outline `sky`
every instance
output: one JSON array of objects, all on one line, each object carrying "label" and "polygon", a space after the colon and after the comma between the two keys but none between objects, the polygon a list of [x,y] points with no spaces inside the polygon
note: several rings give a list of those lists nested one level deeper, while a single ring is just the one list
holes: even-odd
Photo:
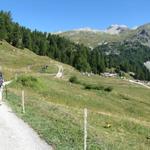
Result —
[{"label": "sky", "polygon": [[113,24],[124,24],[130,27],[138,26],[150,22],[150,0],[0,0],[0,10],[11,11],[13,20],[21,25],[25,26],[33,30],[36,29],[43,31],[50,32],[63,31],[80,28],[89,27],[96,29],[104,29]]}]

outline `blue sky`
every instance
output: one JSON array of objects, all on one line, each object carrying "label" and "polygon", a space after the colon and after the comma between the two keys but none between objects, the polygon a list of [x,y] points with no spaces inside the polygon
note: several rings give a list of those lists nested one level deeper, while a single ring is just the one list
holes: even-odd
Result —
[{"label": "blue sky", "polygon": [[0,0],[0,10],[4,10],[8,11],[8,10],[12,12],[12,16],[14,21],[18,22],[22,25],[28,27],[32,29],[37,29],[42,31],[53,32],[63,30],[63,31],[73,29],[85,27],[89,27],[99,29],[103,29],[107,27],[112,24],[125,24],[131,27],[141,25],[145,23],[150,23],[150,0]]}]

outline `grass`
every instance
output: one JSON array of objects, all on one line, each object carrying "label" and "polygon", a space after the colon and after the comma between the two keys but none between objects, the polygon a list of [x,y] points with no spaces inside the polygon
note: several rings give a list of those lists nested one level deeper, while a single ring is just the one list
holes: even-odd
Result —
[{"label": "grass", "polygon": [[[65,64],[61,64],[64,69],[64,75],[63,79],[57,79],[50,75],[52,73],[57,71],[57,66],[58,62],[52,60],[46,57],[40,57],[27,50],[21,50],[17,49],[17,55],[11,54],[11,48],[13,49],[10,45],[4,42],[2,46],[0,45],[0,56],[2,59],[1,63],[3,67],[6,79],[15,78],[15,74],[19,71],[18,78],[8,86],[8,95],[7,102],[16,114],[28,123],[46,141],[58,150],[71,150],[83,149],[83,109],[88,107],[88,149],[91,150],[134,150],[148,150],[150,146],[150,141],[148,137],[150,136],[150,104],[149,100],[150,94],[150,90],[138,85],[132,84],[118,78],[105,78],[95,75],[90,77],[81,75],[80,73],[73,68]],[[101,85],[102,88],[111,87],[114,89],[110,92],[103,90],[86,90],[83,85],[83,83],[87,85]],[[21,90],[25,89],[25,103],[26,113],[22,115],[21,104]],[[73,76],[75,76],[81,84],[73,84],[67,81]],[[39,72],[39,69],[47,63],[49,72]],[[20,63],[14,63],[14,59],[19,60],[20,55],[24,55],[24,60],[20,60]],[[3,53],[2,47],[7,52],[10,57],[6,57],[7,55]],[[30,69],[26,70],[29,65],[28,61],[30,58]],[[4,57],[7,64],[4,63]],[[109,124],[110,128],[106,128]]]},{"label": "grass", "polygon": [[126,32],[122,34],[118,35],[112,35],[104,33],[98,32],[97,33],[88,31],[82,31],[78,32],[74,31],[67,31],[69,32],[65,32],[58,34],[61,36],[69,39],[70,40],[71,40],[77,43],[83,44],[87,46],[95,47],[99,45],[100,43],[109,42],[114,42],[121,41],[133,36],[136,32],[137,31],[132,31]]},{"label": "grass", "polygon": [[[83,147],[83,131],[82,122],[78,123],[76,122],[78,118],[74,118],[75,116],[76,110],[67,109],[65,106],[57,105],[52,104],[45,101],[38,100],[37,98],[33,97],[28,99],[26,96],[26,113],[22,114],[21,110],[20,97],[10,93],[8,100],[9,103],[17,114],[27,122],[38,132],[41,137],[45,139],[48,143],[61,150],[72,149],[82,149]],[[93,141],[95,143],[97,142],[92,139],[90,135],[89,142],[89,147],[94,150],[95,148],[99,150],[99,148],[98,144],[93,145]],[[79,111],[80,115],[82,115],[80,109]]]},{"label": "grass", "polygon": [[101,85],[89,84],[88,85],[85,81],[85,83],[80,81],[79,80],[76,76],[72,76],[69,78],[69,82],[76,84],[78,84],[84,86],[85,89],[90,90],[103,90],[107,92],[111,92],[113,89],[113,88],[109,86],[110,87],[105,87]]}]

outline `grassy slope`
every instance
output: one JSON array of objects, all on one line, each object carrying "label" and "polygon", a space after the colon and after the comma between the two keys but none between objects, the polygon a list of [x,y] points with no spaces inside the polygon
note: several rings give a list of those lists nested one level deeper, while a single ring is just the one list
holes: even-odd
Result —
[{"label": "grassy slope", "polygon": [[108,42],[112,42],[121,41],[132,36],[132,35],[136,33],[136,31],[132,30],[134,31],[129,31],[121,34],[119,35],[114,35],[98,32],[96,33],[88,31],[79,31],[81,32],[72,31],[64,32],[59,34],[60,36],[65,37],[71,40],[72,41],[82,44],[86,45],[87,46],[95,47],[99,44],[105,42],[103,41]]},{"label": "grassy slope", "polygon": [[[52,76],[50,76],[46,73],[41,73],[41,69],[45,64],[49,65],[48,72],[49,73],[57,72],[57,68],[56,64],[60,64],[59,63],[46,57],[40,57],[27,50],[20,50],[15,48],[4,42],[0,47],[0,63],[3,69],[6,80],[15,77],[16,72],[18,76],[22,74],[31,75],[38,79],[37,86],[33,84],[33,88],[27,87],[22,87],[25,89],[26,101],[26,114],[21,114],[21,92],[22,86],[14,81],[8,88],[8,102],[15,112],[33,127],[39,134],[43,138],[49,143],[54,145],[55,149],[66,150],[74,149],[75,150],[83,148],[83,108],[87,107],[89,111],[88,124],[88,149],[93,150],[99,149],[122,150],[148,150],[150,146],[150,142],[149,138],[150,134],[150,100],[149,102],[150,93],[149,89],[128,83],[120,79],[113,79],[107,78],[107,79],[97,76],[88,77],[82,76],[78,71],[67,65],[61,64],[65,71],[63,79],[57,79]],[[68,78],[72,75],[76,75],[81,82],[93,84],[99,84],[105,86],[113,86],[113,91],[109,93],[103,91],[85,90],[83,86],[69,83]],[[106,128],[107,124],[111,124],[111,128]]]}]

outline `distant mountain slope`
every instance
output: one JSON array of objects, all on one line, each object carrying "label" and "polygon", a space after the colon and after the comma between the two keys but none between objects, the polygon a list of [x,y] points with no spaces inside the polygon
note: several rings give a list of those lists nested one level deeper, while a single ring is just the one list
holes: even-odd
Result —
[{"label": "distant mountain slope", "polygon": [[59,35],[68,39],[69,39],[74,42],[77,43],[83,44],[92,48],[93,48],[98,45],[99,45],[104,42],[107,41],[107,42],[118,41],[121,37],[118,35],[112,35],[102,32],[87,31],[85,30],[74,30],[76,31],[71,31],[60,33]]},{"label": "distant mountain slope", "polygon": [[143,25],[139,27],[135,30],[135,33],[131,36],[130,40],[135,41],[139,41],[141,43],[150,47],[150,24],[147,24]]},{"label": "distant mountain slope", "polygon": [[[150,59],[150,49],[149,47],[144,45],[137,41],[121,41],[123,42],[118,42],[108,43],[100,45],[93,50],[97,51],[95,50],[99,51],[105,55],[105,62],[107,67],[112,68],[116,68],[116,71],[121,70],[125,72],[130,72],[130,71],[135,73],[135,77],[142,80],[147,79],[149,80],[150,78],[150,74],[147,68],[144,65],[146,61],[147,63]],[[146,66],[148,65],[146,62]]]},{"label": "distant mountain slope", "polygon": [[[145,45],[150,46],[150,24],[146,24],[134,29],[129,29],[127,26],[123,25],[112,25],[105,30],[84,30],[86,29],[80,30],[75,30],[58,33],[61,36],[63,36],[77,43],[81,43],[87,45],[85,46],[94,47],[101,44],[102,43],[109,42],[113,42],[127,40],[138,41]],[[98,32],[95,32],[96,31]]]}]

